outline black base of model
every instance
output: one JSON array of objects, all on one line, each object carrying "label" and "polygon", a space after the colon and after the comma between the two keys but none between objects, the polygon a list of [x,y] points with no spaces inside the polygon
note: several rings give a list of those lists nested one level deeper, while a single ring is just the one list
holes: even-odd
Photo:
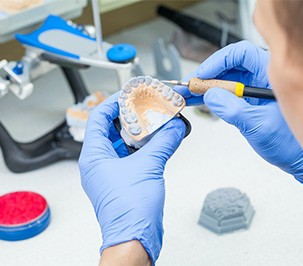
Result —
[{"label": "black base of model", "polygon": [[[1,122],[0,123],[0,146],[2,150],[4,159],[7,166],[12,172],[21,173],[37,169],[64,159],[78,159],[83,143],[74,141],[72,136],[70,134],[65,120],[63,123],[43,136],[34,141],[27,143],[20,143],[14,140],[10,135]],[[89,66],[72,63],[61,58],[47,54],[42,54],[40,58],[60,66],[68,82],[76,103],[82,101],[89,94],[80,74],[78,68],[86,68]]]}]

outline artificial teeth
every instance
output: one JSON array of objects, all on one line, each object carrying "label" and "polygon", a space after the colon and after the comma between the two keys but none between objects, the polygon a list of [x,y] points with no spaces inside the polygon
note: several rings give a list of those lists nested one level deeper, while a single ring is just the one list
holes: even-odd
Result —
[{"label": "artificial teeth", "polygon": [[120,96],[121,99],[127,99],[128,97],[128,95],[123,91],[121,91]]},{"label": "artificial teeth", "polygon": [[151,83],[151,85],[153,88],[157,88],[159,85],[159,80],[155,79],[153,79]]},{"label": "artificial teeth", "polygon": [[180,95],[175,95],[172,101],[173,105],[180,107],[183,103],[183,100]]},{"label": "artificial teeth", "polygon": [[137,148],[142,147],[152,136],[154,132],[181,111],[185,105],[185,101],[182,96],[176,92],[175,93],[171,87],[164,84],[158,80],[146,75],[144,76],[134,77],[126,83],[123,86],[118,100],[121,126],[122,128],[120,132],[121,136],[127,145]]},{"label": "artificial teeth", "polygon": [[132,124],[129,126],[129,132],[133,135],[138,135],[140,134],[142,130],[140,125],[136,123]]},{"label": "artificial teeth", "polygon": [[139,83],[142,84],[145,82],[145,77],[144,76],[140,76],[138,77],[137,78]]},{"label": "artificial teeth", "polygon": [[138,87],[139,83],[137,78],[135,77],[130,80],[129,81],[129,82],[131,86],[131,87],[135,88]]},{"label": "artificial teeth", "polygon": [[122,90],[126,93],[131,93],[132,89],[131,85],[127,82],[122,88]]},{"label": "artificial teeth", "polygon": [[148,86],[152,83],[153,79],[149,76],[145,76],[145,82],[146,86]]},{"label": "artificial teeth", "polygon": [[174,99],[174,100],[178,100],[182,98],[181,97],[179,94],[175,94]]},{"label": "artificial teeth", "polygon": [[129,124],[136,123],[138,120],[137,115],[134,113],[130,112],[124,116],[124,120]]},{"label": "artificial teeth", "polygon": [[165,86],[163,83],[160,83],[158,87],[157,86],[157,90],[160,92],[163,91],[163,90]]},{"label": "artificial teeth", "polygon": [[162,96],[167,100],[171,100],[173,97],[174,93],[172,89],[172,88],[169,87],[165,85],[164,84],[162,92]]},{"label": "artificial teeth", "polygon": [[129,112],[129,108],[123,107],[121,109],[121,113],[125,115]]},{"label": "artificial teeth", "polygon": [[127,107],[128,105],[127,101],[125,101],[125,99],[120,98],[119,101],[120,106],[123,107]]}]

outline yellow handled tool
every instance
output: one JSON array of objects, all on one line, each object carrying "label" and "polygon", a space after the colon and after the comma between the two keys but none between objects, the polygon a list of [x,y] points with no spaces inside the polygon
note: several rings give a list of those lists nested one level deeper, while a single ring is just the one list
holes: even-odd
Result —
[{"label": "yellow handled tool", "polygon": [[239,97],[249,97],[269,99],[276,99],[272,91],[273,90],[262,88],[245,86],[243,83],[231,81],[214,79],[210,79],[190,78],[189,82],[185,82],[174,80],[162,80],[163,83],[168,83],[176,85],[187,86],[193,94],[201,95],[205,93],[208,89],[216,87],[222,88],[227,90],[233,93]]}]

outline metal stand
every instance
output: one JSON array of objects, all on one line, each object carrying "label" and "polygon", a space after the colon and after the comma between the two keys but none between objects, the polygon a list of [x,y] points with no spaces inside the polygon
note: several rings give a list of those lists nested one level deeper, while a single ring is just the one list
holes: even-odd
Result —
[{"label": "metal stand", "polygon": [[176,48],[173,44],[169,44],[166,46],[163,39],[159,38],[160,39],[157,39],[154,45],[154,57],[156,68],[156,76],[159,80],[164,79],[175,79],[179,80],[182,78],[181,71],[181,66],[180,62],[181,58]]},{"label": "metal stand", "polygon": [[[65,120],[63,123],[43,136],[32,142],[28,143],[19,143],[12,138],[1,122],[0,123],[0,146],[2,150],[4,159],[7,166],[12,172],[21,173],[37,169],[64,159],[78,159],[82,147],[82,143],[74,141],[72,136],[70,134]],[[76,103],[83,101],[84,98],[89,95],[83,80],[79,72],[78,68],[86,68],[89,66],[78,64],[72,64],[55,56],[52,56],[48,54],[42,54],[40,58],[60,66],[68,82]]]}]

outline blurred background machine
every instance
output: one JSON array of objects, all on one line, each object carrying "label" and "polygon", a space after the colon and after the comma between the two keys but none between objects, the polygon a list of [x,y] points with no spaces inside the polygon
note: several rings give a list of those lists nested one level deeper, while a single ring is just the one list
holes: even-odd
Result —
[{"label": "blurred background machine", "polygon": [[[72,0],[68,1],[50,0],[42,0],[6,1],[0,0],[0,43],[4,43],[16,38],[25,48],[25,55],[18,61],[8,61],[0,55],[0,88],[0,98],[11,91],[22,101],[31,95],[34,89],[33,81],[38,77],[47,73],[52,69],[59,66],[68,82],[76,104],[82,101],[90,94],[78,70],[92,66],[104,69],[112,69],[116,74],[119,86],[129,79],[131,75],[143,75],[143,70],[139,64],[139,60],[136,54],[128,61],[123,64],[108,60],[105,53],[111,48],[111,44],[103,41],[101,27],[99,4],[101,5],[101,12],[145,1],[135,0],[122,1],[96,0],[92,1],[94,22],[95,26],[76,23],[69,20],[80,16],[88,3],[87,0]],[[238,1],[230,0],[228,4],[233,5],[233,14],[226,14],[219,1],[204,1],[208,7],[213,6],[215,17],[215,23],[205,20],[203,16],[197,16],[162,5],[162,1],[156,1],[155,12],[160,16],[176,24],[175,30],[171,34],[171,43],[166,43],[161,39],[156,40],[153,48],[156,70],[154,76],[167,79],[181,79],[180,56],[199,62],[205,56],[205,49],[210,54],[221,47],[244,39],[248,39],[253,42],[264,47],[264,43],[254,27],[251,19],[253,12],[255,0]],[[1,122],[0,125],[0,143],[7,166],[14,172],[23,172],[36,169],[62,159],[77,159],[81,148],[81,142],[75,141],[70,134],[68,126],[65,121],[41,137],[28,143],[16,142]]]}]

